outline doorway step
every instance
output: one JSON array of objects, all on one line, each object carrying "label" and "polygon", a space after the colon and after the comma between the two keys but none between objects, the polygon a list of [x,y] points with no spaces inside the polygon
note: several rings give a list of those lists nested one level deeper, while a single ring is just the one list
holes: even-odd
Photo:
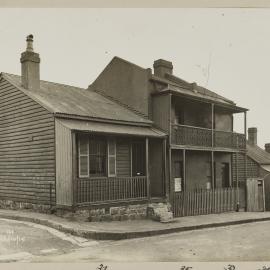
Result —
[{"label": "doorway step", "polygon": [[148,205],[147,210],[147,215],[150,219],[164,223],[172,222],[173,220],[173,213],[171,209],[171,205],[167,202],[165,203],[152,203]]}]

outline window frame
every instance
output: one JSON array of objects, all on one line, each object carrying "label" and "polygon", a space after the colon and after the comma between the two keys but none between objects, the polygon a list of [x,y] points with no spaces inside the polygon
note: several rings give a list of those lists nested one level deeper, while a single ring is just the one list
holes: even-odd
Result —
[{"label": "window frame", "polygon": [[[77,137],[78,152],[77,156],[78,164],[78,172],[77,176],[80,178],[87,178],[91,179],[92,178],[116,177],[117,175],[117,143],[116,138],[107,138],[103,136],[88,134],[78,134]],[[105,161],[105,171],[104,175],[91,175],[90,170],[91,170],[90,165],[91,167],[90,160],[90,156],[98,156],[94,154],[91,154],[90,147],[90,141],[91,139],[97,142],[102,141],[104,141],[105,145],[106,152],[105,155],[106,160]],[[87,174],[81,174],[81,157],[87,157]],[[81,144],[82,140],[86,140],[87,148],[87,153],[83,154],[81,154]],[[110,173],[110,158],[114,158],[114,174]],[[110,154],[110,146],[113,146],[113,154]]]},{"label": "window frame", "polygon": [[[87,154],[81,154],[81,142],[82,136],[80,137],[79,135],[78,142],[78,172],[79,178],[89,178],[90,175],[89,171],[90,173],[89,154],[89,138],[88,136],[84,136],[87,138]],[[81,156],[87,157],[87,174],[85,175],[81,175]]]},{"label": "window frame", "polygon": [[[116,168],[117,170],[116,162],[117,164],[116,159],[116,150],[117,152],[116,139],[114,138],[111,138],[107,139],[107,176],[110,177],[116,177],[117,175],[117,173]],[[114,174],[111,174],[110,171],[110,158],[114,158]],[[110,144],[112,144],[114,148],[114,154],[110,154]]]},{"label": "window frame", "polygon": [[[108,154],[107,151],[107,140],[105,137],[99,136],[94,136],[91,134],[88,135],[89,151],[89,178],[98,178],[107,177],[108,172],[107,163]],[[101,175],[91,174],[91,170],[90,157],[97,157],[99,158],[104,156],[105,158],[105,169],[104,174]],[[98,148],[100,149],[101,144],[100,143],[100,142],[104,143],[105,151],[106,151],[105,154],[96,153],[94,154],[92,153],[91,155],[90,142],[92,140],[96,142],[94,143],[99,143]]]}]

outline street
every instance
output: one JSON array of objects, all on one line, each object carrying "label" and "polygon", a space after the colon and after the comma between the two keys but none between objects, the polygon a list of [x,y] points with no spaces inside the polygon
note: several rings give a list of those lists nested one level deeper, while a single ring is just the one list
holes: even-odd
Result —
[{"label": "street", "polygon": [[94,241],[67,235],[50,228],[36,224],[0,219],[0,262],[24,261],[31,262],[98,262],[102,261],[106,262],[110,261],[119,262],[144,262],[148,261],[157,262],[196,261],[270,261],[270,236],[269,231],[270,225],[269,221],[193,231],[170,234],[145,238],[132,239],[117,241]]}]

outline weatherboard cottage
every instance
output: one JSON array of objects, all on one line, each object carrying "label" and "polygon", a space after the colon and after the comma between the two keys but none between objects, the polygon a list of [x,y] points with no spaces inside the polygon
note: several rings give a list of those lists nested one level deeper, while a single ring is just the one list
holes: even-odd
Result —
[{"label": "weatherboard cottage", "polygon": [[28,35],[27,40],[27,50],[21,54],[21,76],[4,73],[0,75],[0,198],[2,207],[14,207],[44,209],[88,214],[90,220],[114,220],[131,219],[157,215],[170,218],[171,210],[175,216],[215,213],[238,210],[245,207],[244,185],[241,185],[238,176],[239,168],[236,157],[242,155],[246,160],[246,135],[233,132],[233,114],[243,112],[244,118],[243,125],[246,129],[246,109],[238,106],[232,101],[194,83],[189,83],[174,75],[172,63],[161,59],[154,62],[153,71],[149,68],[145,69],[115,56],[92,84],[86,89],[40,80],[40,57],[33,49],[33,35]]}]

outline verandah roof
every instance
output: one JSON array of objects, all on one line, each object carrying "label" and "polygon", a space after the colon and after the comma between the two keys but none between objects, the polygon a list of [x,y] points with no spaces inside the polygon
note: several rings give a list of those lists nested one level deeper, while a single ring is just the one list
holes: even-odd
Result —
[{"label": "verandah roof", "polygon": [[56,120],[62,124],[62,125],[71,130],[83,131],[88,132],[93,132],[111,134],[128,135],[132,136],[133,135],[147,137],[157,137],[161,138],[166,136],[166,134],[161,131],[156,129],[152,127],[143,126],[123,125],[117,124],[105,123],[89,121],[76,120],[66,119],[58,119]]}]

